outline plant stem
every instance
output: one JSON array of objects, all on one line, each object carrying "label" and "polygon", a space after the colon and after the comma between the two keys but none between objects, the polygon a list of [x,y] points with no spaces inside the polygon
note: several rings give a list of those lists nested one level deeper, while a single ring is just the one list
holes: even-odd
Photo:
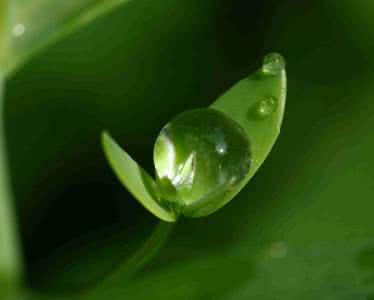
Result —
[{"label": "plant stem", "polygon": [[106,278],[95,288],[89,292],[88,299],[94,298],[100,295],[100,291],[104,291],[105,293],[115,287],[121,287],[148,263],[155,257],[165,244],[174,228],[176,223],[172,223],[160,221],[155,227],[146,241],[139,248],[134,254],[129,257],[111,274]]},{"label": "plant stem", "polygon": [[11,285],[17,284],[20,282],[21,272],[21,262],[19,250],[15,218],[13,208],[13,201],[10,188],[10,182],[8,174],[8,169],[6,156],[3,115],[4,99],[4,79],[0,73],[0,277],[0,283],[2,278]]},{"label": "plant stem", "polygon": [[8,28],[9,20],[9,2],[2,0],[0,2],[0,286],[11,287],[21,284],[22,265],[18,242],[16,225],[11,192],[6,153],[4,121],[4,98],[5,78],[1,70],[5,63],[7,54],[9,47],[9,32]]}]

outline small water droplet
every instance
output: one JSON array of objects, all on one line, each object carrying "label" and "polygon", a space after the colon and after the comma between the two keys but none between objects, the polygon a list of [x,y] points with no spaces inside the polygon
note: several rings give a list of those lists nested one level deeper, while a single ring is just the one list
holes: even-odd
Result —
[{"label": "small water droplet", "polygon": [[[278,100],[276,97],[272,96],[263,96],[265,97],[261,98],[255,107],[254,112],[255,117],[258,118],[263,119],[269,116],[274,113],[277,109],[278,105]],[[251,110],[250,112],[252,116],[253,115],[253,111]]]},{"label": "small water droplet", "polygon": [[269,254],[271,258],[283,258],[287,256],[288,249],[287,244],[283,241],[278,241],[274,243],[271,246],[269,250]]},{"label": "small water droplet", "polygon": [[26,29],[24,24],[20,23],[19,23],[15,25],[14,25],[12,29],[12,32],[15,37],[19,37],[23,35],[24,34]]},{"label": "small water droplet", "polygon": [[264,57],[262,69],[265,74],[273,75],[277,75],[277,74],[285,69],[286,64],[285,60],[283,56],[277,53],[270,53]]},{"label": "small water droplet", "polygon": [[227,149],[227,145],[223,143],[221,144],[217,144],[215,148],[216,148],[216,150],[220,155],[224,155],[226,153]]},{"label": "small water droplet", "polygon": [[240,186],[248,173],[251,162],[250,144],[244,129],[234,121],[222,113],[213,109],[194,109],[183,113],[177,116],[162,129],[156,141],[154,149],[154,162],[162,200],[172,204],[177,202],[182,214],[186,213],[185,209],[198,202],[199,206],[199,214],[207,215],[219,207],[220,200],[224,201],[224,193],[229,189]]}]

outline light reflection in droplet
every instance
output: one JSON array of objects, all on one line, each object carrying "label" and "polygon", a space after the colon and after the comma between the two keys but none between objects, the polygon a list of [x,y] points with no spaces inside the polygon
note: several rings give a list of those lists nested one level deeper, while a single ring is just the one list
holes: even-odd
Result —
[{"label": "light reflection in droplet", "polygon": [[168,179],[172,182],[174,186],[178,187],[184,185],[190,187],[191,187],[195,173],[195,163],[196,159],[195,152],[192,152],[189,156],[185,163],[178,168],[178,170],[174,176],[175,177],[169,177]]},{"label": "light reflection in droplet", "polygon": [[285,69],[286,64],[285,60],[282,55],[281,55],[277,53],[270,53],[264,57],[262,70],[265,74],[272,75],[276,75]]},{"label": "light reflection in droplet", "polygon": [[224,143],[220,144],[217,144],[216,146],[216,150],[218,154],[223,155],[226,153],[227,149],[227,145]]},{"label": "light reflection in droplet", "polygon": [[15,25],[14,25],[12,29],[12,32],[15,37],[19,37],[23,35],[25,33],[26,29],[24,24],[20,23],[19,23]]},{"label": "light reflection in droplet", "polygon": [[269,116],[276,111],[276,110],[278,106],[278,100],[276,97],[272,96],[266,96],[261,99],[260,100],[258,104],[256,110],[257,108],[256,114],[257,112],[257,117],[261,118],[265,118]]}]

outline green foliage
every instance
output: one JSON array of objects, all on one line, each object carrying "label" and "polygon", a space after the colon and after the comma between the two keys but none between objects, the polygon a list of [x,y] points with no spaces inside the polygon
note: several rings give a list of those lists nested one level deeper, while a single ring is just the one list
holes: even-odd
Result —
[{"label": "green foliage", "polygon": [[9,2],[11,2],[12,10],[12,16],[8,18],[12,20],[11,37],[12,35],[12,50],[7,58],[6,67],[8,73],[15,72],[17,68],[29,58],[37,52],[67,35],[75,31],[116,7],[128,1],[126,0],[83,0],[67,2],[63,2],[55,0],[50,1],[46,0],[39,0],[31,2],[24,0],[14,0]]},{"label": "green foliage", "polygon": [[[162,3],[145,0],[134,0],[106,17],[96,21],[37,55],[8,79],[5,112],[9,159],[28,267],[28,282],[35,299],[202,299],[288,299],[346,299],[365,300],[373,298],[373,234],[373,144],[372,137],[374,105],[372,99],[373,30],[370,26],[371,4],[364,1],[301,2],[296,0],[278,1],[223,1],[167,0]],[[126,257],[131,257],[136,251],[126,251],[124,244],[142,245],[154,224],[154,218],[133,204],[133,200],[111,174],[103,157],[98,137],[103,128],[109,128],[115,137],[122,137],[123,145],[148,173],[152,170],[152,146],[159,129],[177,113],[196,107],[206,107],[233,84],[252,70],[263,54],[275,50],[287,58],[289,88],[286,113],[280,137],[271,153],[247,186],[224,208],[208,218],[181,221],[167,244],[148,267],[128,281],[127,267],[122,282],[120,271],[116,280],[87,294],[78,288],[86,288],[85,275],[90,284]],[[120,227],[129,230],[110,243],[101,240],[96,228],[109,228],[118,219],[107,215],[108,206],[117,211]],[[50,273],[35,262],[47,258],[56,251],[56,269]],[[80,241],[69,246],[74,254],[65,256],[66,248],[60,246],[89,231],[89,242]],[[96,273],[93,281],[89,277],[93,269]],[[35,283],[38,276],[49,278]]]},{"label": "green foliage", "polygon": [[4,116],[3,108],[5,93],[5,80],[3,66],[4,61],[6,61],[9,50],[9,39],[7,34],[9,26],[8,22],[10,18],[8,17],[9,7],[7,1],[0,2],[0,298],[5,297],[15,289],[19,288],[22,275],[21,268],[22,270],[20,254],[18,247],[18,235],[15,223],[15,218],[13,210],[14,204],[10,189],[10,177],[8,173],[7,162],[3,116]]},{"label": "green foliage", "polygon": [[[214,188],[214,192],[210,192],[206,195],[199,193],[200,199],[184,206],[181,212],[185,215],[194,217],[207,215],[217,210],[231,200],[245,185],[256,172],[269,153],[279,134],[284,112],[286,93],[286,74],[283,66],[273,74],[268,74],[264,71],[267,66],[265,58],[264,68],[238,83],[216,101],[211,107],[223,112],[227,116],[236,121],[244,130],[250,143],[251,158],[252,162],[250,167],[244,176],[245,180],[240,180],[237,185],[229,188],[226,183]],[[125,152],[110,138],[108,134],[104,133],[103,138],[103,146],[107,157],[113,169],[121,181],[132,193],[137,200],[156,216],[165,221],[175,221],[174,212],[163,208],[159,193],[156,182]],[[207,177],[210,170],[189,170],[188,172],[197,176],[197,181],[203,181],[200,185],[200,189],[210,189],[206,186],[210,184],[206,178],[199,178],[199,172]],[[171,141],[176,153],[186,151],[187,144],[181,149],[178,141]],[[185,126],[191,126],[192,118],[183,121],[181,134],[185,134]],[[159,155],[154,157],[156,166],[161,163]],[[175,196],[177,202],[182,201],[182,192]],[[207,127],[209,117],[205,115],[203,126]],[[210,158],[205,155],[204,159],[205,163]],[[198,193],[194,187],[194,191],[188,191],[188,193]],[[188,150],[187,157],[192,152]],[[168,153],[164,156],[168,160]],[[178,139],[175,135],[172,139]],[[209,153],[210,149],[204,149]],[[201,127],[200,131],[206,129]],[[274,102],[269,103],[269,99]],[[188,157],[183,160],[188,161]],[[236,158],[240,160],[241,156]],[[204,166],[208,168],[209,164]],[[236,176],[240,176],[239,172]]]}]

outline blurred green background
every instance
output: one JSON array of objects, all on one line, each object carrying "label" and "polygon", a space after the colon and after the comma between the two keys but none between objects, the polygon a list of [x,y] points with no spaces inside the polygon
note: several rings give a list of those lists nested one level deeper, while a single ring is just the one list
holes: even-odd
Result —
[{"label": "blurred green background", "polygon": [[154,141],[161,127],[177,113],[191,108],[207,106],[234,83],[257,68],[266,52],[277,51],[287,59],[288,91],[286,114],[279,140],[261,169],[242,192],[227,206],[208,218],[185,220],[179,223],[169,241],[154,261],[130,282],[115,284],[96,299],[254,299],[258,300],[297,299],[374,300],[374,142],[373,138],[374,120],[374,23],[374,4],[369,1],[223,0],[133,0],[35,56],[8,81],[6,104],[6,126],[13,183],[26,258],[28,282],[33,289],[53,295],[70,294],[93,285],[115,267],[145,239],[157,220],[140,206],[118,182],[106,163],[99,142],[100,131],[107,128],[121,144],[148,172],[153,172],[152,151]]}]

